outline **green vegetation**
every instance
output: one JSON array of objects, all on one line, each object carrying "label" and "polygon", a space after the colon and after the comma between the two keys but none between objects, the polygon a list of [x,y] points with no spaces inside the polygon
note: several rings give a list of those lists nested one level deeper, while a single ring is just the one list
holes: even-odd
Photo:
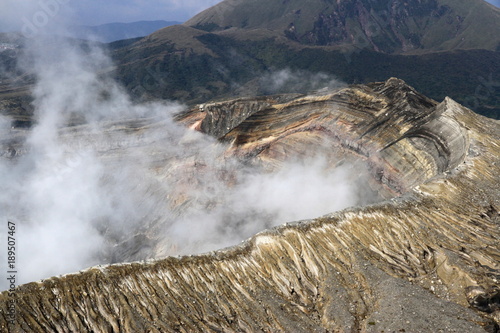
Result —
[{"label": "green vegetation", "polygon": [[146,98],[174,98],[193,103],[233,96],[269,92],[258,88],[259,79],[277,70],[286,69],[329,74],[348,84],[382,81],[392,77],[401,78],[421,92],[439,101],[448,96],[484,115],[500,119],[500,11],[481,0],[410,0],[402,2],[383,0],[334,1],[318,0],[307,1],[297,0],[270,1],[266,0],[235,0],[229,3],[225,1],[197,15],[183,25],[165,29],[131,45],[116,50],[114,54],[118,67],[117,76],[135,96]]},{"label": "green vegetation", "polygon": [[[197,37],[214,55],[175,51],[173,46],[163,45],[166,51],[161,59],[142,57],[136,67],[124,66],[119,68],[118,77],[122,79],[129,90],[139,95],[143,93],[150,97],[167,98],[180,98],[189,103],[194,103],[243,93],[240,87],[273,71],[288,68],[292,70],[305,70],[315,73],[319,72],[329,74],[348,84],[382,81],[394,76],[402,79],[422,93],[438,101],[448,96],[469,107],[478,113],[494,118],[500,119],[500,53],[486,50],[464,50],[416,55],[390,55],[367,50],[346,53],[315,47],[311,47],[295,50],[272,39],[253,41],[241,41],[215,34],[209,33]],[[130,63],[131,59],[125,58],[124,62]]]}]

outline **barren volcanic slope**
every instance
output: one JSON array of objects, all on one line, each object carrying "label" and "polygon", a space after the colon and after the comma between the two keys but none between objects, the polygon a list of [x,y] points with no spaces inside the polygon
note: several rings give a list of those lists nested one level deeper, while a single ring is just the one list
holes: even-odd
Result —
[{"label": "barren volcanic slope", "polygon": [[[185,125],[205,131],[231,144],[225,154],[272,167],[319,144],[344,156],[364,160],[371,166],[372,186],[385,196],[398,196],[374,205],[352,208],[313,219],[285,225],[258,234],[241,245],[204,255],[96,267],[77,273],[20,286],[10,295],[6,292],[0,294],[0,325],[4,332],[99,332],[234,331],[439,332],[497,332],[500,319],[500,246],[499,156],[500,124],[477,115],[448,98],[439,103],[424,97],[397,78],[384,82],[307,95],[289,95],[241,99],[202,105],[178,117]],[[15,297],[16,317],[12,324],[7,317],[9,297]]]}]

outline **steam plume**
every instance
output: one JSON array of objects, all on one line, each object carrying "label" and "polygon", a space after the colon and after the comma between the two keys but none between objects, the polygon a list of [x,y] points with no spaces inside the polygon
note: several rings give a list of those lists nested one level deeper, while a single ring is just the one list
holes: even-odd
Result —
[{"label": "steam plume", "polygon": [[104,50],[92,44],[83,45],[67,39],[38,37],[31,45],[30,66],[37,76],[37,84],[33,90],[36,124],[29,132],[9,128],[6,118],[0,119],[1,137],[22,136],[24,143],[14,159],[6,155],[0,159],[0,205],[2,222],[13,221],[17,223],[19,284],[60,274],[73,272],[93,265],[207,251],[235,244],[261,230],[285,222],[314,217],[366,201],[359,193],[356,181],[360,172],[357,167],[345,166],[332,171],[329,167],[330,163],[321,158],[286,163],[278,173],[269,173],[224,156],[225,147],[211,138],[181,127],[172,121],[171,115],[182,110],[183,106],[174,102],[135,104],[107,74],[112,65]]}]

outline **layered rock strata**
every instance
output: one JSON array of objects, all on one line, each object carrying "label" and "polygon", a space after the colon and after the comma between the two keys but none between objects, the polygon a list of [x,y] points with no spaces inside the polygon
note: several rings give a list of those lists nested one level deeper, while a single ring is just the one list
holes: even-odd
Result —
[{"label": "layered rock strata", "polygon": [[227,101],[200,106],[178,118],[188,126],[205,131],[231,144],[227,154],[265,165],[276,165],[291,155],[305,153],[309,145],[317,144],[342,154],[366,161],[371,167],[373,182],[382,195],[393,198],[373,205],[348,209],[310,220],[287,224],[259,233],[239,246],[202,255],[96,267],[77,273],[20,286],[15,290],[16,316],[13,323],[8,320],[9,293],[0,293],[0,327],[3,332],[155,332],[231,331],[338,332],[425,332],[496,332],[500,321],[500,199],[499,168],[500,123],[477,115],[448,98],[440,103],[426,98],[398,79],[309,95]]}]

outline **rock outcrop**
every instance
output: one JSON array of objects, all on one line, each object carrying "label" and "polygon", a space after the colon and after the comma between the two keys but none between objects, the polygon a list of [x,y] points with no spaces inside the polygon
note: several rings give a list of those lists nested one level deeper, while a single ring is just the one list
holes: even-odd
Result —
[{"label": "rock outcrop", "polygon": [[[0,328],[7,332],[139,332],[195,331],[380,332],[497,332],[500,319],[500,199],[499,168],[500,123],[479,116],[448,98],[438,103],[423,96],[396,78],[386,82],[345,88],[337,91],[228,101],[202,105],[178,117],[180,122],[213,135],[231,144],[226,154],[271,167],[293,156],[306,153],[311,145],[322,146],[321,152],[366,161],[370,166],[373,187],[389,199],[374,205],[352,208],[310,220],[292,223],[259,233],[239,246],[203,255],[94,267],[81,272],[19,286],[10,296],[8,292],[0,293]],[[11,299],[16,301],[15,322],[9,321],[8,310]]]}]

